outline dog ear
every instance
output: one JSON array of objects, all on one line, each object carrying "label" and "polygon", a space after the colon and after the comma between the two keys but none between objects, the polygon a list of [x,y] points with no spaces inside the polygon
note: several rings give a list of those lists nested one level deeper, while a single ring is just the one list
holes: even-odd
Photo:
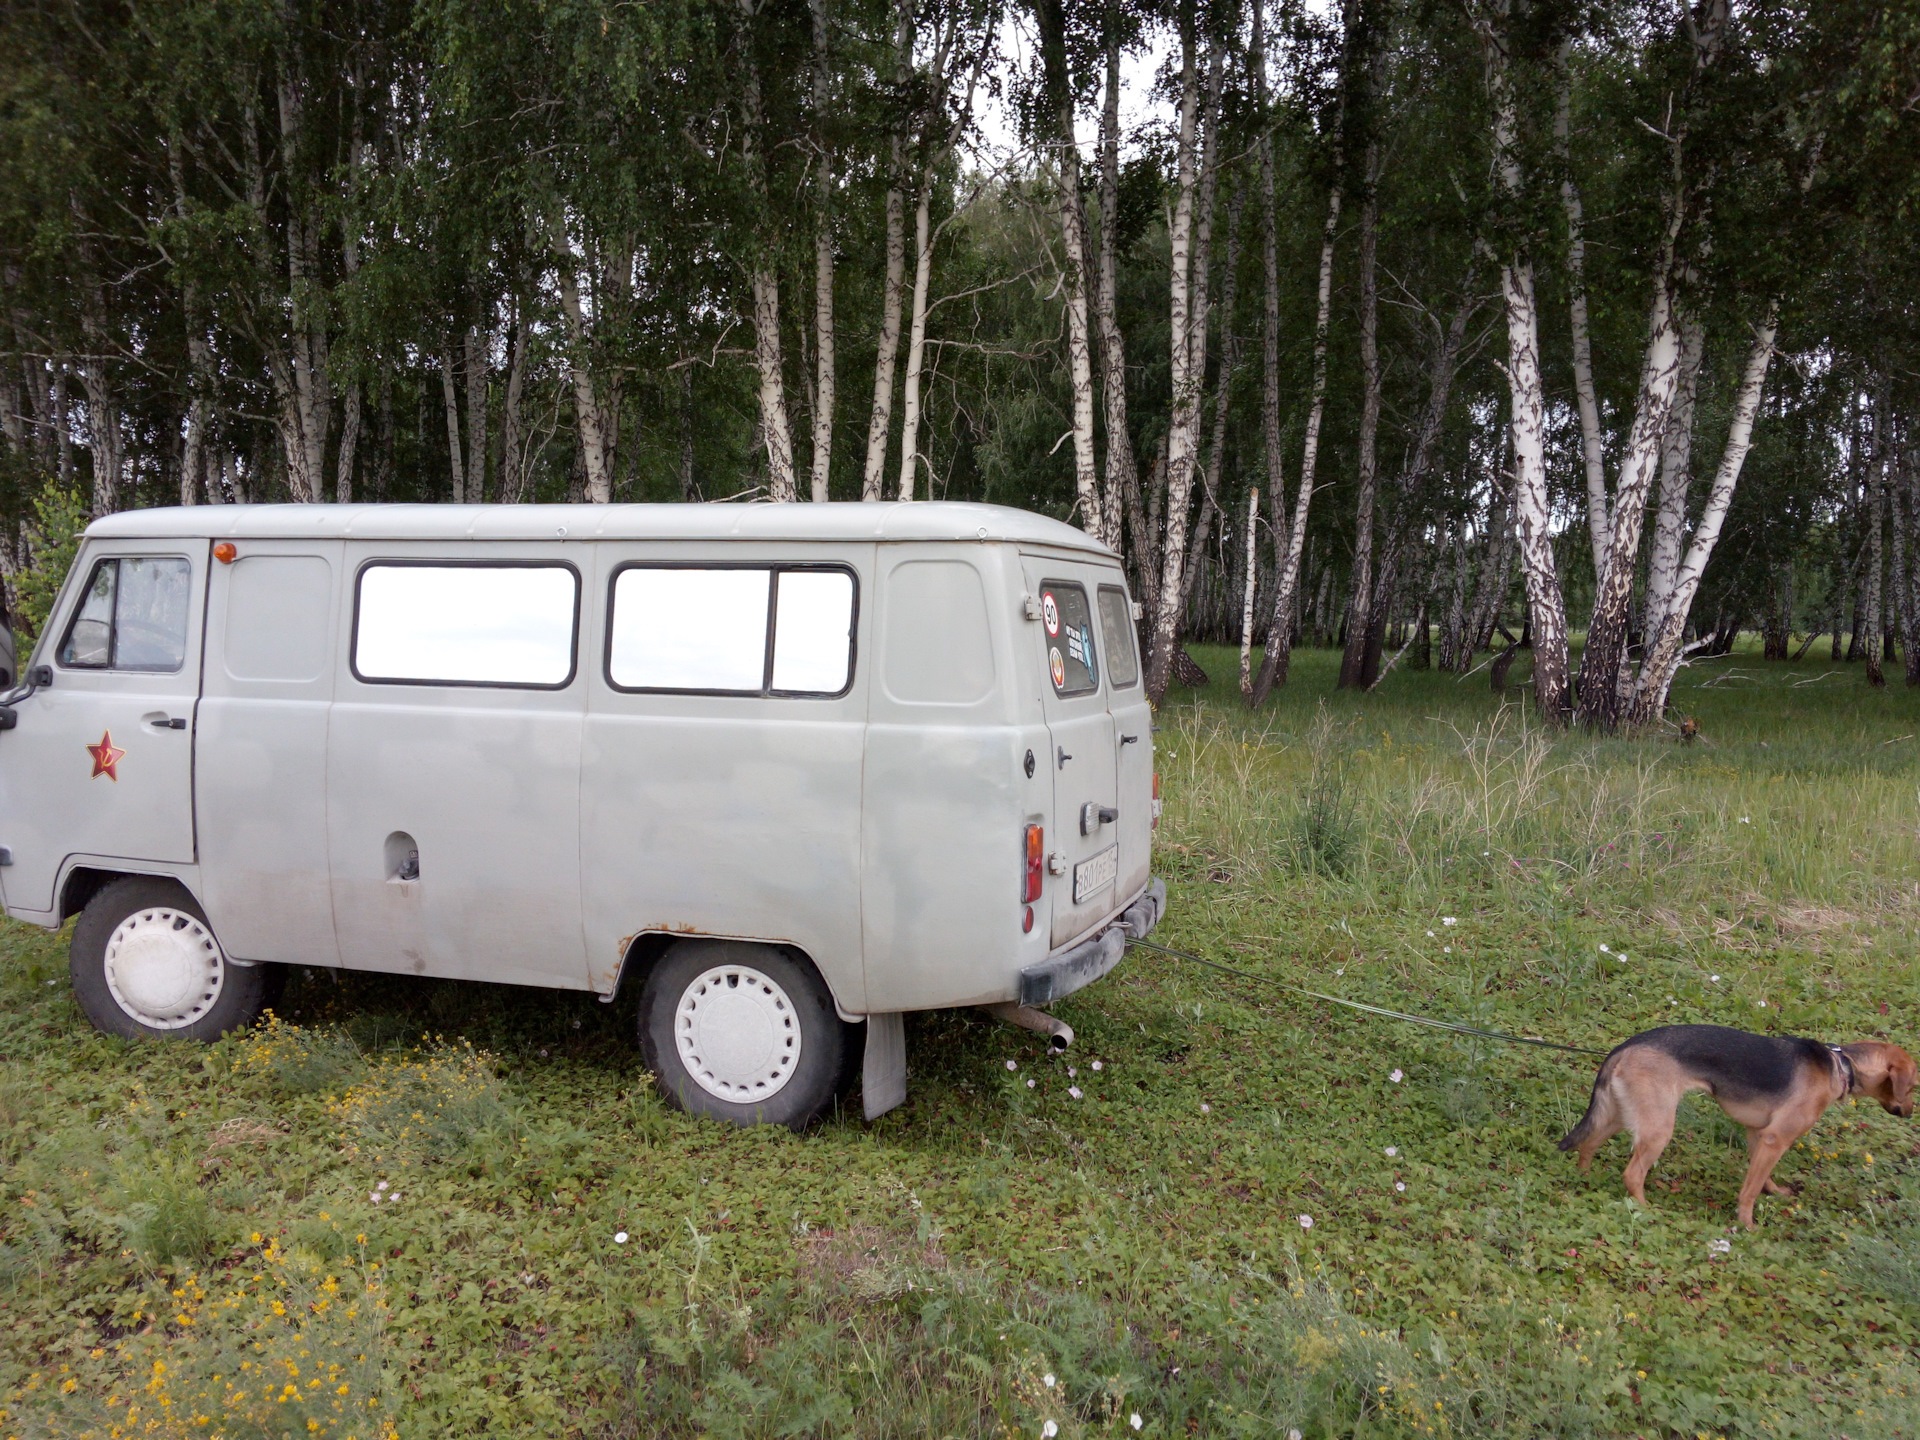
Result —
[{"label": "dog ear", "polygon": [[1912,1113],[1912,1098],[1916,1080],[1917,1067],[1913,1059],[1900,1047],[1890,1047],[1891,1053],[1888,1069],[1892,1097],[1896,1111],[1907,1116]]}]

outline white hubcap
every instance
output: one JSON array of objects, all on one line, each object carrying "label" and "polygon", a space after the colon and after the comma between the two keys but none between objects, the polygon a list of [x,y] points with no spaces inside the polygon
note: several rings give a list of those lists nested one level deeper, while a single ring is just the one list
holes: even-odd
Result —
[{"label": "white hubcap", "polygon": [[683,992],[676,1010],[674,1028],[679,1054],[688,1073],[709,1093],[728,1102],[749,1103],[765,1100],[780,1092],[792,1077],[802,1049],[802,1032],[793,1002],[778,982],[750,967],[722,965],[695,978]]},{"label": "white hubcap", "polygon": [[224,958],[213,936],[202,920],[188,913],[162,906],[138,911],[121,922],[106,943],[105,976],[111,994],[122,1010],[143,1025],[157,1030],[186,1027],[206,1014],[218,1000],[224,979]]}]

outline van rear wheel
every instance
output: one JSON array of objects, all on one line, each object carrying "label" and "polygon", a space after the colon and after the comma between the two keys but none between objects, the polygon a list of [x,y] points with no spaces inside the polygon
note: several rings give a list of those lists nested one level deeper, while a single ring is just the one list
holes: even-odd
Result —
[{"label": "van rear wheel", "polygon": [[685,1111],[742,1125],[779,1124],[800,1131],[831,1107],[839,1087],[853,1029],[840,1020],[827,985],[804,959],[770,947],[718,940],[682,940],[672,945],[648,976],[640,1005],[639,1028],[644,1057],[670,1103]]},{"label": "van rear wheel", "polygon": [[90,900],[76,925],[70,948],[70,974],[76,999],[96,1030],[128,1037],[171,1038],[210,1041],[257,1018],[267,1002],[273,973],[267,965],[238,966],[227,960],[200,906],[180,883],[161,877],[133,876],[110,882]]}]

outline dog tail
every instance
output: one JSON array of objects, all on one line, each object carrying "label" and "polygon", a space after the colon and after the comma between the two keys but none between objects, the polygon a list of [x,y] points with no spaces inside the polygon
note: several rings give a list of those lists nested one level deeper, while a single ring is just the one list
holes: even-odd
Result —
[{"label": "dog tail", "polygon": [[1601,1103],[1600,1083],[1596,1080],[1588,1109],[1580,1121],[1558,1144],[1557,1149],[1563,1152],[1574,1150],[1587,1139],[1596,1126]]}]

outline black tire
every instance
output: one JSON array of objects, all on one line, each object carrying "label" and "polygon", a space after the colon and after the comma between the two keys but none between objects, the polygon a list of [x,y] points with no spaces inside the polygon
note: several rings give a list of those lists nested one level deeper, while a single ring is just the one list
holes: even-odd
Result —
[{"label": "black tire", "polygon": [[[825,1113],[835,1101],[854,1028],[841,1021],[826,985],[806,959],[767,946],[705,939],[678,941],[667,950],[646,979],[637,1023],[644,1057],[667,1101],[683,1111],[743,1125],[776,1124],[800,1131]],[[754,1068],[737,1067],[732,1078],[708,1069],[696,1075],[679,1039],[683,1029],[697,1060],[699,1034],[682,1005],[699,1006],[702,979],[717,996],[723,988],[755,997],[746,1019],[756,1027],[745,1037]],[[715,1088],[737,1091],[739,1099],[727,1098]],[[770,1087],[764,1097],[754,1093],[761,1084]]]},{"label": "black tire", "polygon": [[[70,948],[70,974],[76,999],[96,1030],[131,1038],[178,1039],[209,1042],[256,1019],[264,1008],[275,968],[266,965],[238,966],[227,961],[214,940],[203,910],[183,886],[168,878],[137,876],[112,881],[93,896],[77,921]],[[162,926],[205,955],[208,974],[204,989],[176,1018],[186,1023],[150,1024],[137,1006],[118,997],[108,975],[108,951],[121,927],[132,920]]]}]

